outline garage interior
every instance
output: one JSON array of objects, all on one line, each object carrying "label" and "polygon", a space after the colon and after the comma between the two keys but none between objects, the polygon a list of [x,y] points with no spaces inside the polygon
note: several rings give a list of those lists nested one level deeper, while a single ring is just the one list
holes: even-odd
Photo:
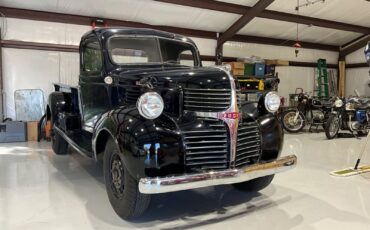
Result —
[{"label": "garage interior", "polygon": [[[370,83],[369,68],[364,51],[370,40],[370,2],[366,0],[343,1],[339,0],[118,0],[97,1],[42,0],[1,0],[0,5],[0,88],[1,92],[0,116],[3,121],[0,125],[0,230],[23,229],[234,229],[241,226],[256,229],[369,229],[370,217],[370,172],[344,177],[332,176],[330,172],[347,168],[353,168],[360,155],[362,166],[370,165],[370,144],[366,146],[367,136],[358,131],[339,130],[343,135],[337,135],[329,141],[323,127],[326,121],[315,122],[308,115],[303,129],[293,133],[285,130],[281,157],[293,154],[297,156],[297,166],[292,170],[276,175],[270,186],[257,192],[242,192],[229,185],[223,185],[152,195],[150,204],[145,214],[133,220],[123,220],[115,213],[109,202],[104,182],[103,163],[86,158],[70,147],[67,155],[56,155],[53,151],[47,129],[50,124],[40,121],[46,110],[49,95],[54,91],[54,83],[75,86],[79,86],[80,64],[79,46],[82,36],[90,30],[101,27],[145,28],[183,35],[193,40],[198,49],[203,66],[208,67],[224,64],[233,77],[239,81],[244,100],[258,102],[259,98],[271,91],[276,91],[282,101],[277,117],[286,111],[297,107],[298,97],[303,95],[330,103],[331,110],[335,109],[336,100],[341,97],[344,102],[355,95],[365,101],[370,98]],[[11,128],[4,128],[17,121],[16,127],[22,131],[14,140],[7,139]],[[270,86],[270,79],[278,79],[278,85]],[[259,64],[263,66],[262,74],[257,74]],[[362,131],[367,133],[369,126]],[[369,120],[370,112],[366,114]]]}]

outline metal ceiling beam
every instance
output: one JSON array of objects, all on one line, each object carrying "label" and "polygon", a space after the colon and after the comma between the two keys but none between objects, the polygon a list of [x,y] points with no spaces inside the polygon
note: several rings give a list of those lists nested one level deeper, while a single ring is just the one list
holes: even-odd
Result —
[{"label": "metal ceiling beam", "polygon": [[344,48],[349,45],[363,38],[368,36],[368,34],[364,34],[360,36],[359,36],[354,39],[353,39],[350,41],[340,46],[340,48]]},{"label": "metal ceiling beam", "polygon": [[[94,17],[75,15],[29,10],[4,7],[0,7],[0,11],[7,17],[12,18],[43,21],[82,25],[89,26]],[[113,26],[135,27],[144,28],[149,28],[161,30],[184,35],[194,37],[213,39],[217,40],[217,32],[216,32],[175,27],[169,26],[156,26],[142,23],[127,21],[110,19],[106,19],[108,25]],[[245,42],[274,45],[279,46],[287,46],[292,47],[292,41],[287,40],[245,35],[236,35],[230,39],[232,41]],[[339,51],[339,47],[325,44],[306,42],[301,42],[303,48],[323,50],[334,51]]]},{"label": "metal ceiling beam", "polygon": [[369,65],[365,62],[363,63],[354,63],[346,64],[346,68],[348,69],[353,68],[369,68]]},{"label": "metal ceiling beam", "polygon": [[[370,27],[356,25],[334,21],[299,15],[269,10],[263,10],[257,17],[263,18],[296,23],[316,26],[321,27],[353,32],[365,34],[370,34]],[[243,15],[246,11],[251,9],[252,7],[235,4],[231,3],[223,2],[212,0],[155,0],[157,1],[180,5],[205,9],[217,11],[230,13]]]},{"label": "metal ceiling beam", "polygon": [[[263,37],[246,35],[240,35],[238,34],[233,37],[229,40],[232,41],[251,43],[263,44],[281,46],[293,47],[293,46],[296,41],[292,40],[282,39]],[[302,48],[312,49],[325,50],[339,52],[339,47],[334,45],[321,44],[317,43],[305,42],[299,41],[302,46]]]},{"label": "metal ceiling beam", "polygon": [[366,35],[368,36],[363,36],[359,38],[351,44],[347,46],[340,49],[339,54],[339,58],[340,60],[344,60],[345,56],[346,56],[351,53],[364,47],[365,47],[370,40],[370,35]]},{"label": "metal ceiling beam", "polygon": [[246,25],[258,15],[271,4],[275,0],[259,0],[253,7],[245,12],[242,17],[241,17],[228,28],[225,32],[221,34],[217,41],[217,47],[221,46],[227,41],[235,35],[241,29]]}]

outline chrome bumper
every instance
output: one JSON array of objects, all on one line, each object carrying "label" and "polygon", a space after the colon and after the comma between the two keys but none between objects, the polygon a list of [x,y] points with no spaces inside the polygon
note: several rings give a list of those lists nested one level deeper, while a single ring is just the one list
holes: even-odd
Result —
[{"label": "chrome bumper", "polygon": [[286,171],[295,167],[298,158],[294,155],[290,155],[271,162],[263,163],[254,165],[239,169],[231,169],[220,171],[213,171],[205,173],[195,174],[187,174],[178,176],[159,178],[142,178],[139,182],[139,192],[146,194],[154,194],[171,192],[205,187],[217,185],[230,184],[238,183],[248,181],[253,179]]}]

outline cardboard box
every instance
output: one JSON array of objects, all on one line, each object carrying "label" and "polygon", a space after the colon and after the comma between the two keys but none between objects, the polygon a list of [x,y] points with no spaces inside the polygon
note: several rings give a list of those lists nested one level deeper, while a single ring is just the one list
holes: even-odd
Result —
[{"label": "cardboard box", "polygon": [[276,65],[277,60],[270,60],[266,59],[265,62],[266,65]]},{"label": "cardboard box", "polygon": [[285,60],[276,60],[276,65],[283,66],[289,66],[289,61]]},{"label": "cardboard box", "polygon": [[234,69],[240,69],[244,70],[244,63],[242,62],[232,62],[230,63],[233,70]]},{"label": "cardboard box", "polygon": [[28,122],[27,123],[27,140],[30,141],[37,141],[38,137],[38,121],[30,121]]},{"label": "cardboard box", "polygon": [[236,76],[244,76],[244,69],[233,69],[232,72],[233,75]]},{"label": "cardboard box", "polygon": [[265,64],[268,65],[276,65],[283,66],[287,66],[289,65],[289,61],[285,60],[275,59],[277,60],[265,60]]}]

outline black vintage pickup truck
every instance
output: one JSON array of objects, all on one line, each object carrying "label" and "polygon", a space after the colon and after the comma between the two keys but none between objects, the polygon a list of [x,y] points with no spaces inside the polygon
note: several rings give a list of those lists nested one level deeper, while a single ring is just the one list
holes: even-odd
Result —
[{"label": "black vintage pickup truck", "polygon": [[103,160],[106,189],[112,206],[118,215],[125,219],[141,215],[149,205],[151,194],[164,193],[224,184],[233,184],[236,188],[246,191],[257,191],[270,184],[275,174],[292,168],[297,164],[295,155],[279,158],[283,143],[283,131],[274,114],[280,106],[280,97],[272,91],[263,96],[258,103],[241,100],[238,93],[238,83],[225,67],[202,67],[198,50],[193,41],[186,37],[170,33],[147,29],[109,28],[99,28],[87,33],[82,37],[80,45],[80,74],[78,87],[71,87],[55,83],[55,92],[50,94],[47,109],[47,117],[52,123],[52,148],[56,154],[66,154],[68,146],[90,158]]}]

